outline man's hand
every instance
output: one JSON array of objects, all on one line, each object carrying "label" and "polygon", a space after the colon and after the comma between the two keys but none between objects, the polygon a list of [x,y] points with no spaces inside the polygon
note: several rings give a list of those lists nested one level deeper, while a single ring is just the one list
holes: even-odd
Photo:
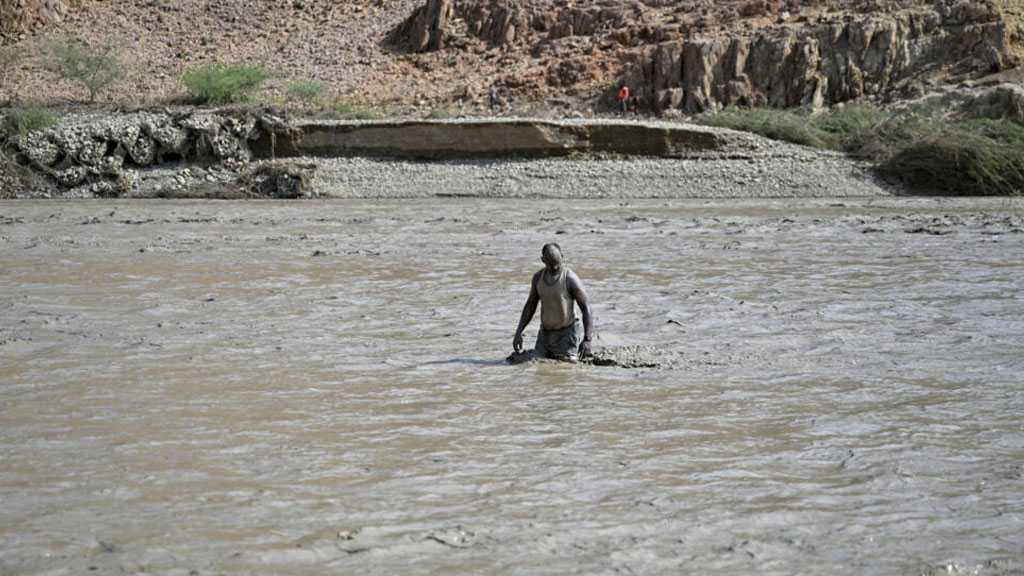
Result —
[{"label": "man's hand", "polygon": [[592,356],[591,345],[590,340],[583,340],[579,346],[578,353],[579,358],[584,358]]},{"label": "man's hand", "polygon": [[522,353],[523,349],[523,337],[522,332],[516,332],[513,341],[513,345],[515,353]]}]

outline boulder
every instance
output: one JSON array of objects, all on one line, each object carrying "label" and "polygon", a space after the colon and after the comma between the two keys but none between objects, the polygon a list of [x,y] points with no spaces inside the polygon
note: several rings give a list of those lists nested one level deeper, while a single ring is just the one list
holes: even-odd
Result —
[{"label": "boulder", "polygon": [[1014,120],[1018,122],[1024,122],[1024,87],[1016,84],[1005,83],[984,90],[968,100],[963,104],[961,109],[964,115],[975,118],[1006,119]]}]

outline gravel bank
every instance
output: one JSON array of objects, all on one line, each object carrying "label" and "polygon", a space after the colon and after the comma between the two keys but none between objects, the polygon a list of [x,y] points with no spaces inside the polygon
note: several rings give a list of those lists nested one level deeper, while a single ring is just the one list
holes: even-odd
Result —
[{"label": "gravel bank", "polygon": [[702,198],[843,197],[888,196],[894,193],[873,177],[868,166],[834,154],[786,147],[785,153],[736,159],[591,159],[585,160],[551,159],[524,161],[419,162],[357,158],[305,159],[318,165],[315,188],[319,195],[343,198],[393,198],[449,196],[523,198]]}]

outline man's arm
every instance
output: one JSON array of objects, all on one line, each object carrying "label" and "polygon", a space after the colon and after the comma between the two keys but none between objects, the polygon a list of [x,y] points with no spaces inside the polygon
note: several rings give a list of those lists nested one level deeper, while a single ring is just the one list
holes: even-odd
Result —
[{"label": "man's arm", "polygon": [[567,278],[567,287],[570,294],[575,300],[582,312],[585,335],[579,349],[579,355],[583,357],[591,354],[590,346],[593,333],[593,318],[587,295],[582,283],[578,277],[574,272],[570,272]]},{"label": "man's arm", "polygon": [[536,273],[531,281],[531,288],[529,296],[521,314],[520,320],[515,334],[513,344],[515,352],[519,353],[522,352],[523,336],[523,331],[532,319],[535,314],[539,301],[539,295],[536,288],[538,277],[540,273]]}]

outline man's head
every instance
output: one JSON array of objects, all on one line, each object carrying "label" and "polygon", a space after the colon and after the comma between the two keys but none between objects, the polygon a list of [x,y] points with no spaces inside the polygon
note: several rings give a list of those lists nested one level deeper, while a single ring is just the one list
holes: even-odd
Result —
[{"label": "man's head", "polygon": [[542,260],[547,268],[551,272],[558,272],[562,265],[562,254],[560,246],[556,243],[548,243],[543,246],[542,251]]}]

